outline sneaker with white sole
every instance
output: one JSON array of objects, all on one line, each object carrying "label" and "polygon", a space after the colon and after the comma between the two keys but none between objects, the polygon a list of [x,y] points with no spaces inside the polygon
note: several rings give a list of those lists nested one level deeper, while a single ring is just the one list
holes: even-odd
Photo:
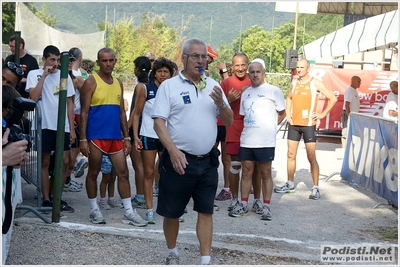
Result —
[{"label": "sneaker with white sole", "polygon": [[233,209],[235,206],[240,204],[239,200],[237,199],[239,198],[232,198],[232,200],[230,202],[227,210],[229,211],[233,210]]},{"label": "sneaker with white sole", "polygon": [[84,173],[84,169],[88,167],[88,162],[85,158],[81,158],[77,164],[76,163],[75,177],[81,177]]},{"label": "sneaker with white sole", "polygon": [[154,212],[151,208],[151,210],[147,210],[146,213],[145,220],[146,220],[148,224],[155,224],[155,219]]},{"label": "sneaker with white sole", "polygon": [[256,199],[253,204],[252,209],[252,211],[256,213],[257,214],[263,214],[264,205],[263,204],[260,199]]},{"label": "sneaker with white sole", "polygon": [[103,200],[102,198],[100,201],[99,199],[99,204],[98,204],[100,209],[106,210],[110,210],[111,208],[109,204],[108,204],[106,199]]},{"label": "sneaker with white sole", "polygon": [[66,192],[80,192],[82,189],[82,187],[79,187],[77,184],[73,183],[70,182],[70,183],[64,185],[63,191]]},{"label": "sneaker with white sole", "polygon": [[115,199],[108,199],[107,204],[108,202],[108,205],[112,208],[123,208],[123,207],[122,203],[121,203]]},{"label": "sneaker with white sole", "polygon": [[95,210],[90,213],[89,219],[92,223],[97,224],[106,224],[105,218],[103,216],[100,210],[98,209]]},{"label": "sneaker with white sole", "polygon": [[248,216],[248,212],[249,212],[247,207],[244,207],[242,203],[239,203],[241,204],[235,206],[228,214],[229,216],[233,217]]},{"label": "sneaker with white sole", "polygon": [[124,216],[122,222],[123,224],[127,224],[135,226],[142,227],[147,226],[147,221],[142,218],[136,211],[135,209],[134,212],[128,215],[124,214]]},{"label": "sneaker with white sole", "polygon": [[263,206],[263,212],[261,216],[261,220],[271,220],[272,218],[272,214],[270,208],[267,206]]},{"label": "sneaker with white sole", "polygon": [[274,192],[277,193],[294,193],[295,191],[295,186],[290,186],[288,182],[287,182],[282,186],[274,188]]},{"label": "sneaker with white sole", "polygon": [[215,200],[222,201],[231,199],[231,192],[229,188],[228,190],[222,189],[219,194],[215,197]]},{"label": "sneaker with white sole", "polygon": [[166,265],[179,265],[179,260],[180,262],[179,256],[172,252],[171,252],[166,259]]},{"label": "sneaker with white sole", "polygon": [[312,189],[311,190],[311,195],[309,195],[309,199],[317,200],[320,199],[320,193],[318,188],[314,188]]},{"label": "sneaker with white sole", "polygon": [[140,201],[138,200],[136,194],[135,197],[131,199],[132,207],[135,208],[147,209],[147,208],[146,204],[144,200],[142,201]]}]

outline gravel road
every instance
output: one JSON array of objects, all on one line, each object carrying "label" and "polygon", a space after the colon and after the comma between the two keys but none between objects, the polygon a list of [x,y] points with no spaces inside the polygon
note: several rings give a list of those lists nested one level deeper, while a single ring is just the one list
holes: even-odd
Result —
[{"label": "gravel road", "polygon": [[[381,205],[374,209],[374,205],[387,202],[375,194],[360,187],[353,187],[336,175],[328,181],[320,181],[321,199],[317,201],[309,200],[308,196],[312,185],[304,144],[300,142],[295,180],[296,192],[292,194],[273,194],[271,205],[273,217],[272,221],[262,221],[256,213],[250,213],[248,217],[234,218],[228,216],[227,211],[228,201],[215,201],[221,210],[214,212],[214,230],[212,256],[212,265],[315,265],[326,264],[320,260],[321,245],[356,245],[360,246],[393,245],[398,253],[398,209],[389,205]],[[63,193],[63,198],[75,209],[74,213],[64,214],[59,223],[47,224],[30,212],[21,217],[16,218],[10,251],[6,263],[10,265],[141,265],[165,265],[166,247],[162,229],[162,218],[156,214],[156,224],[141,228],[121,224],[123,214],[121,209],[108,210],[103,212],[107,221],[106,225],[93,225],[88,220],[89,205],[87,200],[86,191]],[[180,231],[178,239],[178,249],[183,265],[199,265],[199,248],[195,230],[196,214],[190,201],[184,223],[180,223]],[[336,158],[335,150],[340,144],[317,142],[317,157],[319,161],[321,179],[340,170],[340,162]],[[286,140],[278,134],[276,156],[273,166],[274,185],[282,185],[286,180]],[[35,186],[25,183],[22,186],[25,205],[35,206]],[[132,192],[135,193],[133,169],[128,159]],[[218,193],[223,185],[223,179],[220,174]],[[138,209],[138,213],[144,216],[146,210]],[[84,182],[84,178],[76,178],[77,181]],[[392,264],[397,265],[398,256]],[[253,196],[248,200],[252,204]]]}]

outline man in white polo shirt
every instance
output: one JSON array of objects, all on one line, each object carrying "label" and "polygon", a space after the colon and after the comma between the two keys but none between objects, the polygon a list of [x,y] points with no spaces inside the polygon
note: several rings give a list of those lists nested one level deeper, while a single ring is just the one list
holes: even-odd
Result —
[{"label": "man in white polo shirt", "polygon": [[210,258],[213,228],[214,199],[218,183],[218,157],[220,153],[217,148],[213,148],[216,139],[217,131],[216,115],[226,125],[231,125],[233,121],[233,113],[224,94],[216,81],[203,73],[207,63],[207,44],[201,39],[188,39],[182,46],[182,60],[184,67],[177,76],[164,81],[160,86],[155,99],[152,114],[155,130],[165,148],[160,158],[159,165],[160,177],[157,213],[164,217],[163,227],[168,249],[167,254],[166,265],[174,265],[179,264],[179,257],[176,245],[179,228],[179,217],[183,215],[186,206],[191,198],[193,198],[194,210],[198,212],[197,227],[197,236],[199,240],[201,257],[200,264],[210,264]]},{"label": "man in white polo shirt", "polygon": [[354,76],[351,78],[351,82],[350,86],[345,90],[344,97],[343,112],[341,117],[343,130],[342,131],[342,147],[344,148],[346,145],[346,140],[348,131],[347,127],[348,123],[348,117],[351,112],[355,112],[358,113],[360,108],[360,99],[358,93],[357,88],[359,88],[361,84],[361,80],[359,76]]}]

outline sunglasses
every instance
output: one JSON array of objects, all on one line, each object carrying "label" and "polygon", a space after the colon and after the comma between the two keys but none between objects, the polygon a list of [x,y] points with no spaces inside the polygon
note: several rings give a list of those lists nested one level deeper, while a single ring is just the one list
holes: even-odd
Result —
[{"label": "sunglasses", "polygon": [[166,63],[170,63],[171,61],[171,60],[164,58],[159,58],[156,60],[154,61],[159,63],[165,61]]},{"label": "sunglasses", "polygon": [[156,60],[154,59],[150,59],[150,62],[154,62]]},{"label": "sunglasses", "polygon": [[11,61],[9,61],[8,63],[7,61],[7,66],[10,70],[15,71],[16,74],[21,76],[24,75],[24,72],[20,65],[17,64]]}]

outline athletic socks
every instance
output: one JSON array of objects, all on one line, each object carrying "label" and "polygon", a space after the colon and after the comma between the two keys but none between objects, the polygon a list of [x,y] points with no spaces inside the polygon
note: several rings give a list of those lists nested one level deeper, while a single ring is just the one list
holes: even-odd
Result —
[{"label": "athletic socks", "polygon": [[211,257],[209,256],[201,256],[200,261],[200,265],[208,265],[210,263]]},{"label": "athletic socks", "polygon": [[90,206],[91,208],[91,212],[95,211],[93,210],[97,210],[99,209],[97,201],[97,198],[91,198],[93,199],[89,199]]},{"label": "athletic socks", "polygon": [[133,208],[132,207],[131,198],[124,198],[123,200],[122,198],[122,203],[125,210],[125,214],[128,215],[134,212]]}]

